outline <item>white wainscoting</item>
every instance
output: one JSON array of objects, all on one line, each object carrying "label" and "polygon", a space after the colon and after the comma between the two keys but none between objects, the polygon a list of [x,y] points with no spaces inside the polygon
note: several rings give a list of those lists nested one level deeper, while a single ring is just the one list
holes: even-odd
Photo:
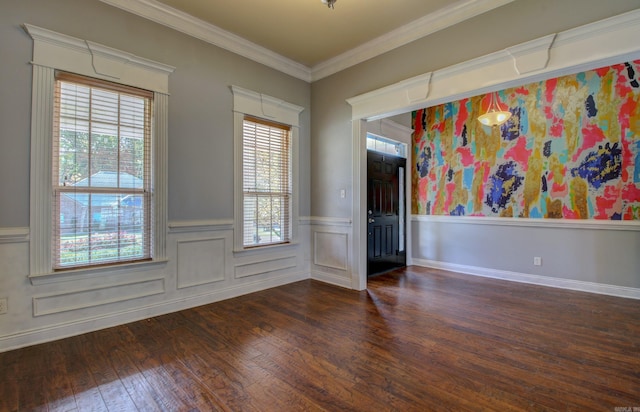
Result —
[{"label": "white wainscoting", "polygon": [[224,236],[211,237],[177,241],[177,288],[181,289],[225,280],[226,258],[228,254],[225,235]]},{"label": "white wainscoting", "polygon": [[234,276],[237,279],[254,276],[291,269],[297,267],[297,259],[296,255],[278,255],[268,258],[262,258],[247,262],[239,263],[235,265]]},{"label": "white wainscoting", "polygon": [[300,243],[274,248],[267,248],[238,253],[233,251],[233,220],[197,220],[168,222],[167,259],[163,264],[135,267],[125,270],[107,268],[86,277],[60,276],[45,282],[29,282],[29,253],[28,242],[30,234],[28,228],[0,228],[0,297],[8,297],[9,312],[0,316],[0,352],[106,328],[235,297],[309,278],[309,240],[308,225],[303,228]]},{"label": "white wainscoting", "polygon": [[153,279],[119,283],[100,287],[93,287],[88,289],[36,296],[33,297],[33,316],[40,316],[63,312],[76,310],[131,300],[163,293],[165,292],[164,280],[162,277]]},{"label": "white wainscoting", "polygon": [[348,270],[348,234],[344,233],[322,230],[314,230],[314,265],[346,271]]},{"label": "white wainscoting", "polygon": [[352,228],[352,223],[350,219],[325,217],[309,217],[311,240],[311,277],[317,280],[336,285],[348,288],[352,288],[352,275],[350,269],[350,261],[351,257],[350,248],[350,240]]}]

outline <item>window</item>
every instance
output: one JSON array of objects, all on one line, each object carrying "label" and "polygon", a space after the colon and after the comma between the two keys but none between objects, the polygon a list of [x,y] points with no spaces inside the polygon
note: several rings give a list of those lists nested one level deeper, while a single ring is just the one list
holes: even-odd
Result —
[{"label": "window", "polygon": [[35,285],[78,279],[100,273],[110,273],[112,264],[117,264],[118,269],[131,269],[130,264],[141,270],[166,263],[167,209],[167,170],[169,74],[173,72],[173,67],[95,43],[26,24],[25,28],[33,40],[32,76],[29,263],[29,280]]},{"label": "window", "polygon": [[285,243],[290,242],[291,173],[290,127],[245,115],[243,123],[243,180],[243,247],[249,247],[268,244]]},{"label": "window", "polygon": [[386,138],[369,133],[367,133],[366,142],[367,146],[367,150],[370,150],[385,154],[385,153],[404,158],[406,158],[406,145],[402,143]]},{"label": "window", "polygon": [[299,115],[303,108],[270,96],[231,86],[234,97],[234,145],[235,161],[234,178],[235,182],[234,213],[234,250],[240,251],[262,247],[295,243],[297,234],[298,207],[297,202],[297,143]]},{"label": "window", "polygon": [[151,258],[151,164],[150,159],[152,92],[59,71],[55,80],[53,141],[52,145],[53,209],[52,247],[53,270]]}]

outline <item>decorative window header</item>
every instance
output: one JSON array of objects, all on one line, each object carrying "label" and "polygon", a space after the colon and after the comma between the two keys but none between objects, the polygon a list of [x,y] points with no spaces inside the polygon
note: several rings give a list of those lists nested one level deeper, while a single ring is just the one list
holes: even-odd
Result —
[{"label": "decorative window header", "polygon": [[35,26],[24,24],[24,28],[34,41],[33,57],[32,64],[102,79],[167,94],[168,90],[168,77],[175,69],[174,67],[143,58],[96,43],[76,38]]}]

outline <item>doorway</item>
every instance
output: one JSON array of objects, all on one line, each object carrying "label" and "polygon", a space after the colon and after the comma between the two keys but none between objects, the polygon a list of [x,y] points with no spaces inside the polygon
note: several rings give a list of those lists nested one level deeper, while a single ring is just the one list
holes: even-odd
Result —
[{"label": "doorway", "polygon": [[367,276],[374,276],[396,268],[406,266],[406,255],[405,188],[405,181],[406,159],[402,157],[368,150],[367,157]]}]

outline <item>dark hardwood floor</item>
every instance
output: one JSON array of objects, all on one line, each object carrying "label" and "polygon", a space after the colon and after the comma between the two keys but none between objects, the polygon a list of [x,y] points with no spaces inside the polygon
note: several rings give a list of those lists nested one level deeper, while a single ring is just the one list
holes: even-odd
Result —
[{"label": "dark hardwood floor", "polygon": [[0,411],[103,411],[206,411],[225,410],[248,411],[363,411],[496,410],[627,411],[640,410],[640,301],[513,283],[412,267],[370,279],[368,291],[356,292],[313,281],[304,281],[201,307],[57,341],[0,354]]}]

